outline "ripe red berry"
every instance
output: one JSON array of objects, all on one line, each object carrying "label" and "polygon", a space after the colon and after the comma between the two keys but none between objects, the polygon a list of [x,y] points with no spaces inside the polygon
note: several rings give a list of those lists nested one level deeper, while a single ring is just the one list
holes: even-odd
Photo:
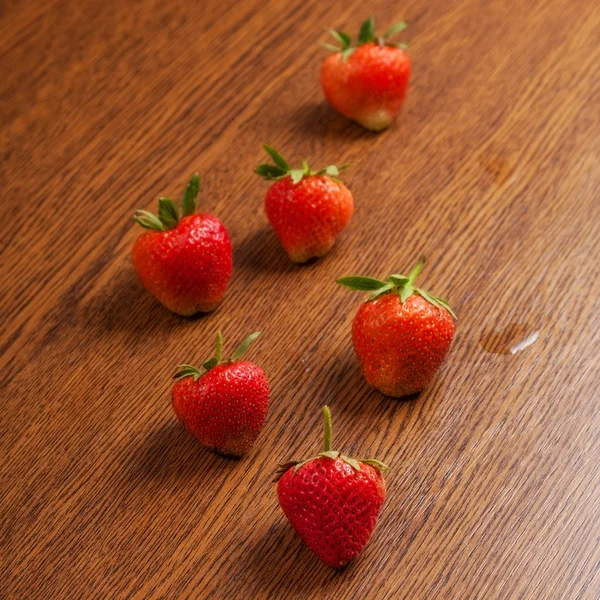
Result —
[{"label": "ripe red berry", "polygon": [[446,301],[413,286],[426,261],[422,259],[407,277],[397,274],[390,275],[386,281],[357,276],[342,278],[337,282],[355,290],[372,291],[371,296],[359,309],[353,321],[352,334],[353,345],[367,382],[373,387],[387,395],[397,397],[413,394],[425,389],[439,369],[451,345],[455,331],[454,320],[456,316]]},{"label": "ripe red berry", "polygon": [[374,20],[371,18],[363,23],[358,38],[358,43],[354,47],[351,37],[346,33],[329,30],[341,47],[324,44],[333,54],[324,60],[321,71],[321,83],[326,98],[330,105],[346,117],[373,131],[379,131],[389,126],[401,108],[407,92],[411,73],[411,62],[405,50],[406,44],[394,44],[389,41],[392,36],[406,28],[406,22],[397,23],[382,36],[376,36],[374,29]]},{"label": "ripe red berry", "polygon": [[198,312],[209,312],[215,309],[224,297],[233,269],[232,247],[228,233],[222,222],[214,216],[206,213],[194,214],[200,179],[196,173],[185,190],[180,218],[178,207],[168,198],[159,198],[158,217],[146,211],[138,210],[134,218],[137,223],[149,230],[139,236],[133,246],[132,255],[134,267],[144,287],[166,307],[177,314],[188,316]]},{"label": "ripe red berry", "polygon": [[264,424],[268,410],[269,386],[266,376],[260,367],[250,362],[240,360],[250,344],[257,338],[260,332],[255,333],[245,339],[228,361],[221,362],[222,335],[218,332],[215,355],[204,363],[201,369],[188,365],[181,365],[175,377],[177,381],[172,387],[172,406],[177,417],[184,425],[203,445],[224,454],[238,456],[248,451],[256,440]]},{"label": "ripe red berry", "polygon": [[306,545],[326,564],[334,568],[342,567],[360,554],[366,545],[375,527],[386,493],[385,484],[381,471],[388,469],[383,463],[373,459],[354,459],[331,449],[331,421],[329,409],[324,407],[323,412],[325,431],[324,449],[318,456],[301,462],[293,461],[280,465],[278,472],[278,499],[283,512]]},{"label": "ripe red berry", "polygon": [[292,169],[286,160],[270,146],[264,147],[274,161],[274,165],[264,164],[257,166],[256,173],[265,179],[275,182],[268,190],[265,200],[265,210],[268,218],[284,248],[292,261],[302,263],[311,258],[323,256],[331,249],[340,234],[350,221],[354,210],[353,198],[349,190],[338,178],[340,171],[351,165],[345,164],[339,167],[332,165],[318,171],[312,171],[304,160],[302,169]]}]

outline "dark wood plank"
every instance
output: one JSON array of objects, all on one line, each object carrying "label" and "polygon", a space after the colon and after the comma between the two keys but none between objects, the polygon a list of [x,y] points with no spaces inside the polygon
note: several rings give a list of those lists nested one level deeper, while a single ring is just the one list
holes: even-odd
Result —
[{"label": "dark wood plank", "polygon": [[[599,245],[600,9],[588,0],[415,2],[282,2],[267,0],[88,2],[49,0],[45,3],[0,2],[0,81],[1,281],[0,542],[2,598],[533,598],[600,598],[600,404],[598,397],[600,258]],[[450,299],[460,316],[454,349],[432,387],[415,399],[399,401],[382,397],[364,384],[352,353],[348,329],[361,298],[335,286],[335,278],[354,271],[376,276],[408,268],[421,252],[428,255],[427,286]],[[359,560],[339,574],[320,564],[303,546],[280,513],[271,479],[277,460],[310,453],[319,441],[319,409],[326,402],[333,408],[337,442],[349,452],[376,456],[390,464],[389,497],[373,539]],[[177,193],[195,168],[205,174],[202,207],[224,219],[235,245],[235,273],[226,300],[214,314],[189,321],[169,314],[140,289],[128,256],[137,232],[130,219],[134,208],[152,208],[159,193]],[[265,331],[252,356],[270,376],[273,394],[267,427],[250,455],[234,462],[204,451],[176,423],[169,405],[170,376],[176,363],[203,359],[219,327],[231,346],[252,329]],[[368,8],[383,22],[408,18],[415,77],[401,118],[388,132],[372,136],[325,107],[317,81],[324,25],[356,29]],[[253,175],[263,141],[315,163],[356,162],[346,178],[357,203],[353,222],[333,251],[314,265],[293,266],[281,252],[261,210],[266,186]],[[509,347],[536,332],[536,343],[513,356]]]}]

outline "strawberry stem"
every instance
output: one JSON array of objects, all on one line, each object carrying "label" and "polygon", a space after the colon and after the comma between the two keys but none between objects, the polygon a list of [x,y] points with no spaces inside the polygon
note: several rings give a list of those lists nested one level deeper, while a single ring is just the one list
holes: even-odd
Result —
[{"label": "strawberry stem", "polygon": [[324,433],[324,439],[323,452],[327,452],[331,451],[331,438],[332,434],[331,417],[330,409],[326,406],[324,406],[323,411]]},{"label": "strawberry stem", "polygon": [[426,259],[423,255],[419,260],[416,266],[410,271],[408,278],[408,285],[413,285],[425,265]]},{"label": "strawberry stem", "polygon": [[311,461],[319,458],[321,459],[326,458],[335,461],[339,459],[350,466],[357,471],[361,471],[361,463],[368,464],[381,471],[389,469],[385,464],[375,459],[355,459],[336,451],[331,450],[332,429],[331,422],[331,412],[327,405],[323,407],[324,439],[323,450],[315,457],[299,461],[289,461],[279,464],[273,481],[277,482],[292,467],[294,475],[305,465]]}]

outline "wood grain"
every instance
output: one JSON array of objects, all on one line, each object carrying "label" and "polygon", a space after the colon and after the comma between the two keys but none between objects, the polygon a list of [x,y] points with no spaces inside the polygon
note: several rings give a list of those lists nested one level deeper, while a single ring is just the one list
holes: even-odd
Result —
[{"label": "wood grain", "polygon": [[[478,0],[385,2],[244,0],[95,2],[10,0],[0,3],[1,332],[0,491],[1,599],[143,598],[600,599],[600,400],[598,395],[600,280],[600,8],[589,0]],[[350,324],[361,297],[334,285],[335,278],[355,272],[377,276],[408,269],[422,252],[429,256],[425,286],[449,299],[460,316],[455,344],[434,385],[419,397],[397,402],[370,390],[361,378],[350,344]],[[280,512],[271,478],[277,460],[310,454],[319,442],[319,409],[327,402],[333,410],[337,445],[351,453],[374,456],[393,466],[387,478],[389,497],[370,545],[355,563],[338,573],[322,565],[301,543]],[[170,315],[143,292],[134,275],[128,254],[138,231],[130,219],[135,208],[153,208],[159,194],[178,194],[195,168],[205,175],[201,207],[222,217],[235,245],[235,274],[225,301],[215,314],[191,320]],[[234,462],[204,451],[177,425],[168,402],[173,366],[206,358],[217,328],[223,329],[229,348],[256,328],[264,332],[251,357],[268,372],[273,390],[268,425],[249,457]],[[369,12],[382,23],[408,18],[414,79],[401,119],[388,131],[375,136],[344,120],[324,105],[318,83],[324,25],[355,30]],[[252,172],[265,142],[316,165],[340,161],[357,163],[345,177],[358,207],[349,229],[328,257],[300,268],[288,261],[268,227],[261,207],[266,187]],[[511,355],[510,347],[536,331],[540,338],[524,351]]]}]

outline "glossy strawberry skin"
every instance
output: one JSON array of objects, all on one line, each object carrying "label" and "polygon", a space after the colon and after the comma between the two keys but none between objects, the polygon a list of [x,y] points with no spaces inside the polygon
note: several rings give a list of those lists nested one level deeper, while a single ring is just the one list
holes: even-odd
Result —
[{"label": "glossy strawberry skin", "polygon": [[324,563],[334,568],[342,567],[359,555],[366,545],[374,529],[386,495],[385,482],[379,470],[367,464],[360,463],[361,470],[357,471],[341,459],[316,458],[301,466],[295,473],[293,467],[287,470],[280,479],[277,487],[279,502],[284,513],[303,541]]},{"label": "glossy strawberry skin", "polygon": [[265,210],[269,220],[291,260],[300,263],[304,262],[311,258],[323,256],[331,249],[339,235],[349,223],[353,214],[354,206],[352,195],[344,183],[333,181],[329,176],[307,176],[294,185],[289,175],[271,185],[265,198]]},{"label": "glossy strawberry skin", "polygon": [[259,435],[267,416],[269,395],[269,384],[266,376],[260,367],[248,361],[238,361],[231,363],[222,363],[213,368],[195,381],[193,377],[186,377],[176,382],[172,389],[172,406],[177,417],[191,434],[199,440],[202,445],[228,455],[240,456],[249,450]]},{"label": "glossy strawberry skin", "polygon": [[374,43],[368,43],[358,47],[347,60],[343,61],[341,52],[333,54],[323,61],[321,72],[321,83],[326,98],[330,105],[343,115],[370,130],[379,131],[389,126],[400,110],[407,92],[411,73],[411,60],[403,49],[391,46],[380,46]]},{"label": "glossy strawberry skin", "polygon": [[133,247],[132,255],[134,267],[144,287],[171,311],[184,316],[189,316],[198,312],[209,312],[215,309],[224,297],[233,267],[232,246],[227,230],[221,221],[210,214],[198,213],[182,219],[174,229],[163,232],[159,231],[148,231],[138,237]]},{"label": "glossy strawberry skin", "polygon": [[399,397],[416,393],[426,388],[439,369],[450,348],[455,332],[454,322],[449,312],[442,308],[437,308],[420,296],[412,295],[403,304],[397,293],[391,293],[362,304],[353,321],[352,334],[354,348],[366,380],[370,385],[388,396]]}]

